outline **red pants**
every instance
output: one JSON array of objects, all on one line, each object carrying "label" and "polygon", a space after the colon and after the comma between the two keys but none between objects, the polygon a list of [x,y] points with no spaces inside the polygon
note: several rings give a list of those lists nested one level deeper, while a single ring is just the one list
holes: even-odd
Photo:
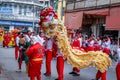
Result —
[{"label": "red pants", "polygon": [[[41,80],[41,76],[39,74],[37,77],[37,80]],[[30,80],[36,80],[35,77],[30,77]]]},{"label": "red pants", "polygon": [[18,63],[18,64],[20,71],[22,67],[21,68],[22,64],[22,60],[21,59]]},{"label": "red pants", "polygon": [[15,59],[19,59],[18,58],[19,47],[17,46],[15,46]]},{"label": "red pants", "polygon": [[56,51],[57,53],[57,46],[53,41],[53,50],[52,48],[53,57],[57,58],[56,57],[57,55]]},{"label": "red pants", "polygon": [[47,74],[51,74],[51,65],[52,55],[52,51],[51,50],[47,50],[46,53],[46,72]]},{"label": "red pants", "polygon": [[8,41],[4,41],[3,44],[4,47],[8,47],[8,43],[10,43]]},{"label": "red pants", "polygon": [[96,75],[96,80],[100,80],[99,79],[101,76],[101,80],[106,80],[106,71],[103,73],[102,73],[98,70],[97,74]]},{"label": "red pants", "polygon": [[64,66],[64,60],[62,56],[58,56],[60,57],[57,57],[57,64],[56,68],[57,66],[58,79],[59,80],[65,80],[63,78]]},{"label": "red pants", "polygon": [[56,59],[57,53],[56,55],[56,51],[53,51],[53,57],[55,57]]},{"label": "red pants", "polygon": [[120,80],[120,63],[118,63],[116,67],[116,72],[117,80]]},{"label": "red pants", "polygon": [[38,80],[41,80],[41,70],[42,64],[42,60],[40,61],[32,61],[28,63],[28,75],[30,78],[30,80],[37,80],[35,79],[36,77],[37,79]]},{"label": "red pants", "polygon": [[80,69],[79,68],[73,67],[73,72],[80,72]]}]

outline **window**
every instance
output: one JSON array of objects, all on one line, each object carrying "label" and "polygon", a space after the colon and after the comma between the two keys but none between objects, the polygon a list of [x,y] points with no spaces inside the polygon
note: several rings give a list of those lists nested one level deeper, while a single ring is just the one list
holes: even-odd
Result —
[{"label": "window", "polygon": [[33,7],[31,6],[29,6],[29,12],[32,12],[33,11]]},{"label": "window", "polygon": [[58,0],[54,0],[53,4],[52,2],[54,10],[57,11],[58,7]]},{"label": "window", "polygon": [[28,7],[24,6],[24,14],[26,17],[27,8]]},{"label": "window", "polygon": [[20,4],[19,9],[19,15],[22,15],[22,6]]},{"label": "window", "polygon": [[2,7],[6,7],[7,5],[6,4],[2,4]]},{"label": "window", "polygon": [[2,7],[2,4],[0,4],[0,7]]},{"label": "window", "polygon": [[43,1],[39,1],[41,5],[42,4],[45,3]]},{"label": "window", "polygon": [[7,7],[7,4],[4,4],[4,7]]},{"label": "window", "polygon": [[9,4],[9,7],[12,8],[12,4]]},{"label": "window", "polygon": [[14,8],[17,8],[17,4],[14,4]]},{"label": "window", "polygon": [[47,1],[45,1],[45,7],[48,7],[49,6],[49,2]]}]

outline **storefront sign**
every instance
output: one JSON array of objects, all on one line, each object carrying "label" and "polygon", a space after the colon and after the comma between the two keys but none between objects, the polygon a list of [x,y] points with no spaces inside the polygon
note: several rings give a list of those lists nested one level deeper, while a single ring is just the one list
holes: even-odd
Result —
[{"label": "storefront sign", "polygon": [[13,11],[12,8],[8,7],[0,7],[0,14],[12,14]]},{"label": "storefront sign", "polygon": [[14,21],[10,21],[0,20],[0,24],[3,25],[18,26],[25,26],[32,27],[33,25],[33,23],[31,22],[26,22]]}]

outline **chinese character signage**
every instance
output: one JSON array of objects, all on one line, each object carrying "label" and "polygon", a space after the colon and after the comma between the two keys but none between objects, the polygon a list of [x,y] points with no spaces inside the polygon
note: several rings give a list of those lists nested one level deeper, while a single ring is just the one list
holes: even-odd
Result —
[{"label": "chinese character signage", "polygon": [[13,13],[13,9],[9,7],[0,7],[0,14],[12,14]]}]

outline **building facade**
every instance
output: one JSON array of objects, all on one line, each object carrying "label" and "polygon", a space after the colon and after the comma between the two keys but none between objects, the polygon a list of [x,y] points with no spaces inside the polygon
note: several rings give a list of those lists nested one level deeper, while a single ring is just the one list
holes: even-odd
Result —
[{"label": "building facade", "polygon": [[39,19],[39,13],[41,9],[42,9],[44,5],[43,4],[39,4],[41,3],[37,0],[1,0],[0,3],[0,28],[2,28],[8,31],[12,30],[13,29],[19,28],[20,29],[28,29],[32,31],[36,28],[40,26],[38,25]]},{"label": "building facade", "polygon": [[50,4],[50,0],[38,0],[41,5],[45,5],[42,7],[49,7],[51,3]]},{"label": "building facade", "polygon": [[119,19],[120,17],[120,0],[74,0],[76,1],[72,0],[67,0],[66,6],[65,17],[65,25],[68,25],[72,27],[73,29],[81,31],[84,34],[86,34],[90,36],[92,34],[94,34],[96,37],[99,36],[109,35],[119,40],[118,37],[119,39],[120,25]]}]

